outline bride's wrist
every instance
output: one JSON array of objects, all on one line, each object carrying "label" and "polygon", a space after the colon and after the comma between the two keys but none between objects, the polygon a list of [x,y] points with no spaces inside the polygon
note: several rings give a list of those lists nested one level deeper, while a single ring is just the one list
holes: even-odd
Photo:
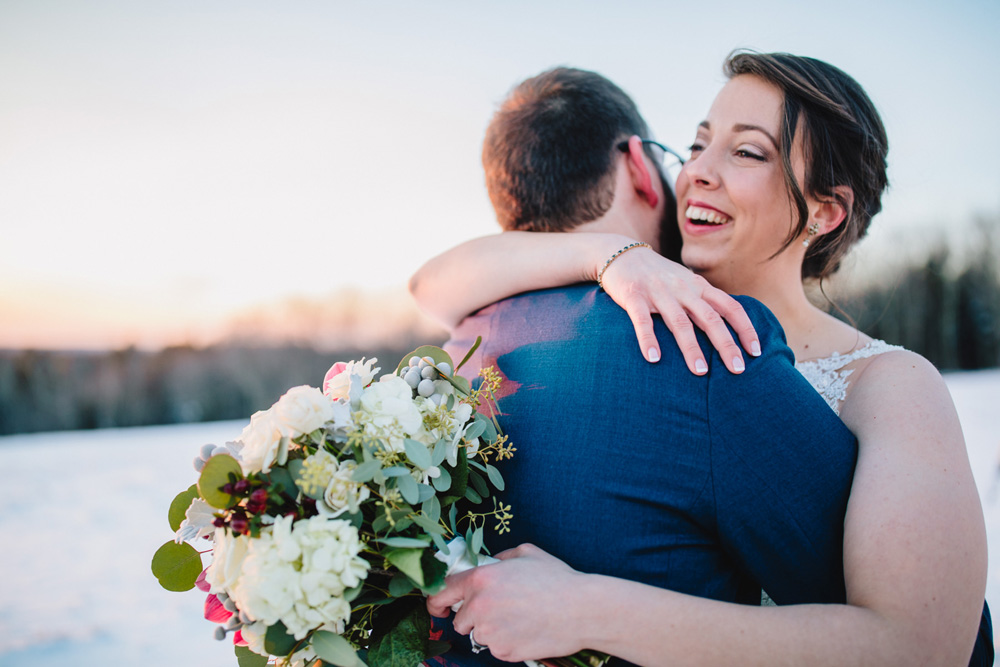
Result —
[{"label": "bride's wrist", "polygon": [[638,240],[625,235],[609,233],[593,233],[586,239],[585,254],[586,259],[585,264],[586,271],[583,276],[583,280],[596,282],[605,266],[613,255]]}]

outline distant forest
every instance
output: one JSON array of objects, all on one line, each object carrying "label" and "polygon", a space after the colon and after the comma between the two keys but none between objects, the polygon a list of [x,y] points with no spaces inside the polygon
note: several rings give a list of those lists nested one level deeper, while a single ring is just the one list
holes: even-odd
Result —
[{"label": "distant forest", "polygon": [[[377,356],[384,371],[394,366],[402,356],[420,344],[441,344],[444,339],[430,340],[424,331],[412,331],[412,340],[397,337],[377,344],[378,349],[322,351],[305,344],[272,346],[236,342],[201,348],[182,346],[149,352],[131,348],[106,352],[83,352],[30,350],[0,351],[0,435],[29,432],[117,427],[248,418],[255,411],[267,408],[290,387],[301,384],[320,385],[326,370],[335,361]],[[830,310],[870,335],[921,353],[943,371],[1000,367],[1000,221],[979,224],[975,236],[959,254],[943,241],[935,243],[918,259],[909,262],[886,279],[867,278],[861,283],[837,282],[830,290]]]}]

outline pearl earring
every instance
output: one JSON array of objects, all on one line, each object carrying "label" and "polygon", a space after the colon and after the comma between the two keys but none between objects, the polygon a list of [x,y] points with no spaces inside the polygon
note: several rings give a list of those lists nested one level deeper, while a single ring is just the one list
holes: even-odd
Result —
[{"label": "pearl earring", "polygon": [[811,238],[817,234],[819,230],[819,223],[815,223],[809,227],[807,233],[808,237],[802,241],[803,247],[808,248],[811,242]]}]

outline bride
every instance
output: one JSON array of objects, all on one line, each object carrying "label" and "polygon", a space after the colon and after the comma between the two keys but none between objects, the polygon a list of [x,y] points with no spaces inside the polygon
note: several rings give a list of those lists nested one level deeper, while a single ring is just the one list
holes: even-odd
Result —
[{"label": "bride", "polygon": [[[420,270],[410,285],[423,309],[452,325],[487,303],[524,291],[598,278],[604,288],[632,317],[643,354],[651,363],[660,358],[650,313],[659,313],[677,337],[693,372],[706,372],[684,305],[709,299],[713,287],[764,302],[782,324],[799,368],[859,440],[858,461],[843,536],[847,605],[794,605],[761,609],[691,597],[623,580],[578,573],[530,544],[500,555],[503,560],[489,577],[449,582],[449,588],[428,600],[432,614],[443,615],[461,597],[481,596],[492,601],[461,620],[467,628],[489,621],[493,652],[511,660],[536,659],[590,647],[640,664],[992,664],[992,631],[983,601],[986,580],[986,531],[960,425],[942,378],[920,355],[877,341],[815,307],[807,300],[802,279],[821,279],[835,272],[843,255],[865,234],[886,185],[887,139],[880,119],[864,91],[848,75],[822,61],[788,55],[735,52],[724,65],[728,79],[699,128],[676,184],[683,263],[697,275],[644,247],[616,254],[633,240],[621,235],[589,232],[586,224],[567,234],[510,232],[478,239],[442,254]],[[720,340],[721,318],[687,306],[689,316]],[[559,614],[561,631],[538,636],[539,614]],[[754,338],[748,322],[726,315],[749,350]],[[728,340],[734,364],[729,369],[738,373],[743,366],[737,346]],[[468,289],[450,290],[459,274]]]}]

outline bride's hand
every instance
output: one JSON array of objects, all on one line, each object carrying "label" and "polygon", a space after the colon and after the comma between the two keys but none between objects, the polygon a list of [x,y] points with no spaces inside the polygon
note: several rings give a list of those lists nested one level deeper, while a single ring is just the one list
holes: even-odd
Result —
[{"label": "bride's hand", "polygon": [[580,597],[581,583],[590,577],[571,568],[561,560],[530,544],[524,544],[496,555],[503,562],[478,567],[447,577],[447,586],[443,591],[427,598],[427,609],[432,616],[447,617],[451,606],[462,599],[463,605],[454,617],[453,626],[457,633],[468,634],[474,630],[476,642],[487,646],[494,657],[511,662],[542,659],[573,654],[586,647],[584,638],[590,611],[601,605],[589,605]]},{"label": "bride's hand", "polygon": [[694,331],[694,325],[704,331],[730,371],[739,374],[745,367],[741,350],[735,343],[726,323],[736,332],[744,348],[753,356],[760,356],[759,339],[749,318],[738,301],[688,269],[646,248],[637,248],[620,255],[605,269],[602,279],[604,289],[628,314],[633,324],[642,351],[647,360],[655,362],[661,357],[660,348],[653,329],[652,313],[660,314],[667,328],[673,333],[690,372],[701,375],[707,372],[708,367]]}]

